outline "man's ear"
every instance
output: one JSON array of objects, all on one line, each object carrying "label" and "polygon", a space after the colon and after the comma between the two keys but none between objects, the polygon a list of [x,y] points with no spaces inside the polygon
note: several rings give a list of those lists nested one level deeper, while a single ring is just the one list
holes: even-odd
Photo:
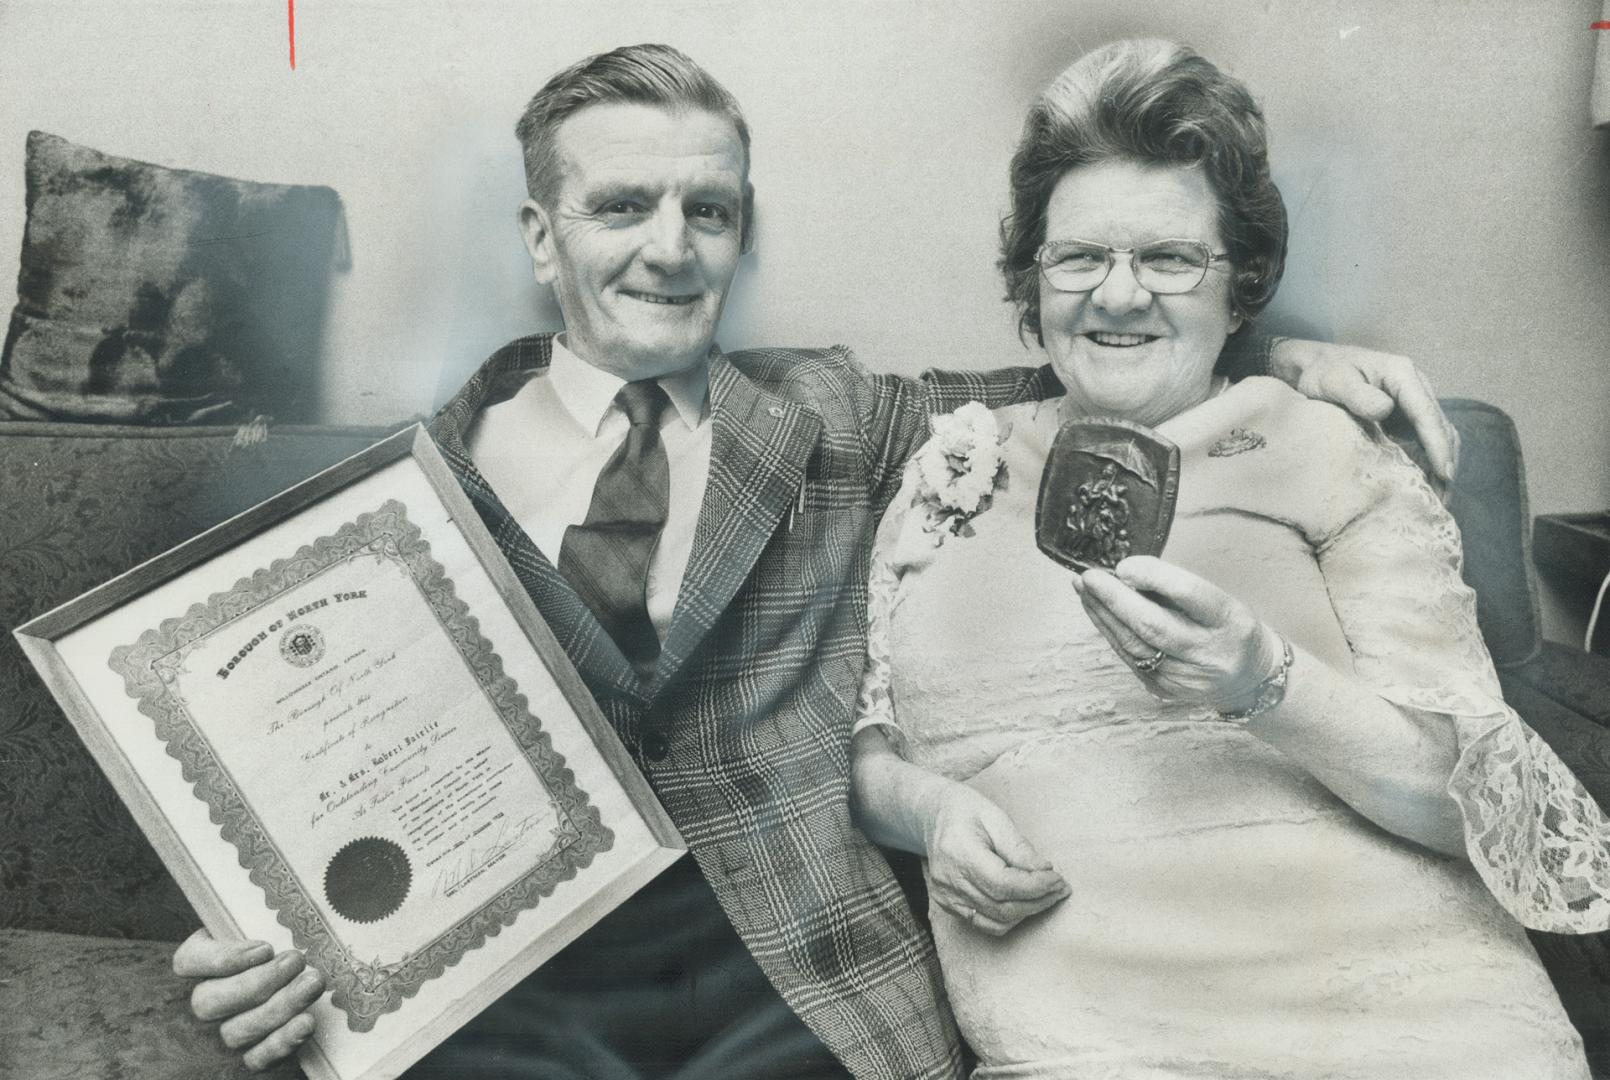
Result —
[{"label": "man's ear", "polygon": [[557,276],[557,255],[554,249],[554,237],[548,212],[536,199],[528,198],[519,206],[518,221],[522,237],[532,261],[534,278],[541,285],[551,285]]},{"label": "man's ear", "polygon": [[752,253],[756,246],[755,193],[753,185],[745,180],[742,208],[742,221],[740,254]]}]

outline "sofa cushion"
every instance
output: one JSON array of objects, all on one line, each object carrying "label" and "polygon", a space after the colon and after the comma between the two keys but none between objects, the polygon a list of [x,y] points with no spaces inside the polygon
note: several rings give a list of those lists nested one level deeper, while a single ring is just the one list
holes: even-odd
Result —
[{"label": "sofa cushion", "polygon": [[0,930],[0,1076],[41,1080],[245,1080],[249,1076],[278,1080],[294,1080],[301,1075],[292,1062],[282,1062],[267,1073],[250,1074],[236,1054],[226,1050],[214,1027],[192,1018],[187,1003],[192,983],[171,973],[172,943],[124,941],[40,932]]},{"label": "sofa cushion", "polygon": [[194,914],[15,642],[11,629],[372,443],[387,432],[371,428],[277,428],[257,445],[237,446],[233,427],[152,428],[0,421],[0,491],[4,491],[4,513],[0,513],[0,735],[0,926],[158,939],[179,939],[198,924]]},{"label": "sofa cushion", "polygon": [[265,413],[285,423],[315,419],[317,375],[314,365],[340,220],[340,200],[331,188],[256,183],[113,157],[36,130],[27,139],[26,190],[27,217],[14,310],[0,360],[0,415],[21,419],[72,419],[143,423],[227,422]]},{"label": "sofa cushion", "polygon": [[1477,592],[1479,626],[1496,665],[1502,669],[1526,664],[1537,656],[1542,644],[1540,607],[1530,550],[1531,523],[1520,443],[1513,423],[1503,411],[1485,403],[1466,399],[1444,399],[1441,404],[1461,436],[1460,461],[1447,506],[1460,527],[1464,551],[1464,578]]}]

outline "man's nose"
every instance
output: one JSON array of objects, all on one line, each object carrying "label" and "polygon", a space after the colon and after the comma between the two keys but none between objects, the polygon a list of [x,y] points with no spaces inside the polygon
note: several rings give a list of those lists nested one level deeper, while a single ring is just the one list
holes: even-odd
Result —
[{"label": "man's nose", "polygon": [[647,236],[642,248],[642,258],[651,266],[669,273],[679,271],[687,266],[694,253],[690,241],[689,224],[680,207],[658,209],[646,224]]},{"label": "man's nose", "polygon": [[1136,279],[1130,259],[1124,255],[1115,258],[1113,266],[1104,280],[1092,293],[1092,301],[1100,310],[1119,315],[1146,309],[1151,302],[1153,294],[1142,287]]}]

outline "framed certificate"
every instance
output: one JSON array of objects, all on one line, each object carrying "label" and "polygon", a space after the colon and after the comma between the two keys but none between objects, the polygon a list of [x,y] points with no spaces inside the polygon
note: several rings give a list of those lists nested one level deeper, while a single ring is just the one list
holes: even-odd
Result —
[{"label": "framed certificate", "polygon": [[395,1076],[682,854],[680,838],[508,566],[423,427],[414,426],[17,629],[20,643],[214,935],[258,938],[302,951],[330,987],[315,1007],[317,1030],[302,1051],[302,1067],[316,1080],[377,1080]]}]

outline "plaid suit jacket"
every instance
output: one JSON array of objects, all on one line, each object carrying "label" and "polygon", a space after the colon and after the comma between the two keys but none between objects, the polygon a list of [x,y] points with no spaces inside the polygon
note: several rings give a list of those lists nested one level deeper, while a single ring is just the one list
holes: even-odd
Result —
[{"label": "plaid suit jacket", "polygon": [[493,355],[433,421],[433,434],[510,563],[683,834],[737,932],[781,995],[857,1077],[906,1080],[960,1076],[959,1045],[930,940],[918,927],[883,857],[850,822],[849,735],[854,697],[864,662],[868,560],[875,523],[898,487],[905,459],[928,436],[927,416],[978,399],[994,407],[1062,392],[1049,368],[927,374],[920,380],[871,375],[843,348],[757,350],[716,357],[711,368],[712,451],[708,485],[678,602],[653,678],[641,679],[557,571],[508,513],[466,454],[464,437],[478,409],[508,396],[549,362],[551,335],[518,339]]}]

